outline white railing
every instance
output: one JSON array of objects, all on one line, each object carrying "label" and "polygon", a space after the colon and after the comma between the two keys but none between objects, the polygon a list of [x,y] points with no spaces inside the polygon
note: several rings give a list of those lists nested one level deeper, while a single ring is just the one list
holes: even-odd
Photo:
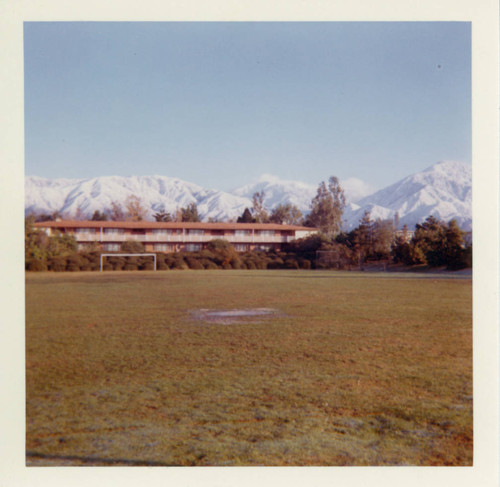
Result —
[{"label": "white railing", "polygon": [[160,243],[180,243],[185,242],[202,243],[219,238],[224,239],[232,243],[285,243],[293,241],[296,237],[292,236],[285,236],[277,235],[271,236],[249,235],[245,236],[237,235],[208,235],[170,234],[163,235],[147,234],[143,234],[139,235],[135,234],[110,234],[95,232],[97,233],[74,233],[77,242],[124,242],[128,240],[138,241],[148,243]]}]

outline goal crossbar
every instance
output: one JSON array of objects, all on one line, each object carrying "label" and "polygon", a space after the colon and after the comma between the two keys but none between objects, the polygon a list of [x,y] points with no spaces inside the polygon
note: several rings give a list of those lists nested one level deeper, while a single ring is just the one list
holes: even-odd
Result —
[{"label": "goal crossbar", "polygon": [[154,262],[154,271],[156,271],[156,254],[154,253],[106,253],[100,255],[100,272],[104,271],[103,270],[103,257],[128,257],[149,256],[153,256]]}]

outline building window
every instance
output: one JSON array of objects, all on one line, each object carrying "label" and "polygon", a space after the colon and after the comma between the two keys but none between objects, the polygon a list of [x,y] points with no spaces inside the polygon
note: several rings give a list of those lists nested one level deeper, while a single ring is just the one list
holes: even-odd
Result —
[{"label": "building window", "polygon": [[204,230],[200,229],[188,229],[188,232],[186,232],[190,235],[202,235],[204,234]]},{"label": "building window", "polygon": [[201,244],[186,244],[185,247],[185,251],[192,252],[198,251],[201,250],[202,246]]},{"label": "building window", "polygon": [[154,250],[158,252],[172,252],[173,250],[173,246],[169,244],[165,244],[164,243],[160,244],[155,244],[154,246]]},{"label": "building window", "polygon": [[240,252],[244,252],[248,250],[248,244],[235,244],[234,246],[236,251]]},{"label": "building window", "polygon": [[177,230],[167,229],[153,229],[152,232],[153,235],[170,235],[174,233],[174,232],[177,233]]},{"label": "building window", "polygon": [[235,235],[238,236],[247,236],[251,235],[251,231],[249,230],[235,230]]},{"label": "building window", "polygon": [[76,228],[75,231],[76,234],[94,234],[96,231],[96,229],[94,228]]},{"label": "building window", "polygon": [[103,250],[111,252],[117,251],[121,251],[120,250],[121,247],[119,243],[109,243],[103,245]]},{"label": "building window", "polygon": [[265,245],[259,245],[255,247],[255,250],[260,251],[267,251],[272,249],[272,245],[268,244],[263,244]]},{"label": "building window", "polygon": [[271,237],[275,235],[275,232],[272,230],[261,230],[259,233],[260,236],[267,236]]},{"label": "building window", "polygon": [[104,231],[105,234],[122,234],[124,233],[124,229],[120,228],[105,228]]}]

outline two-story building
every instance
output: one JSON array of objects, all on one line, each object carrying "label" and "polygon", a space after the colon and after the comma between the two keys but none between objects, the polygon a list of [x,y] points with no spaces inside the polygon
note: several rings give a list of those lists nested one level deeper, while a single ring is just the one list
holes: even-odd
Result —
[{"label": "two-story building", "polygon": [[141,221],[137,222],[99,221],[59,221],[35,222],[35,227],[43,230],[49,235],[59,232],[63,234],[74,235],[80,251],[97,244],[101,250],[110,252],[119,251],[123,242],[131,240],[141,242],[147,252],[163,252],[196,251],[203,249],[209,241],[216,239],[224,239],[232,243],[237,251],[242,252],[252,250],[280,250],[282,244],[317,233],[318,229],[294,225],[247,223],[157,222]]}]

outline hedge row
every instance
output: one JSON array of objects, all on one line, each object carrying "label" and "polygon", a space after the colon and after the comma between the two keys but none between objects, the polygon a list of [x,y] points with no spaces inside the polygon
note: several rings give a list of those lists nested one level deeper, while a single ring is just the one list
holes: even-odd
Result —
[{"label": "hedge row", "polygon": [[[208,250],[203,250],[198,252],[156,253],[157,270],[193,269],[191,270],[230,269],[310,269],[313,265],[310,260],[299,256],[293,253],[275,252],[247,252],[242,254],[228,253],[217,254]],[[82,253],[53,257],[43,261],[33,258],[26,261],[26,271],[53,271],[57,272],[70,271],[98,271],[100,267],[100,253],[95,251],[90,253]],[[106,271],[125,270],[154,270],[153,257],[149,256],[130,257],[114,256],[105,258],[102,269]]]}]

